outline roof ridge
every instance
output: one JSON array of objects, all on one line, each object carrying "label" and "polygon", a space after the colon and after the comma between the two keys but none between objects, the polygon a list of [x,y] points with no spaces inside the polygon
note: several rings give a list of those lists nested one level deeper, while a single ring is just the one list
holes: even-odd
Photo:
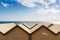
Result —
[{"label": "roof ridge", "polygon": [[[56,35],[60,33],[59,27],[56,26],[59,26],[59,25],[50,24],[50,25],[48,25],[48,27],[46,27],[46,25],[40,25],[39,23],[38,25],[35,25],[31,30],[27,28],[28,30],[25,30],[24,28],[21,28],[22,27],[21,25],[19,26],[19,25],[17,25],[13,27],[10,30],[6,30],[6,32],[4,33],[4,31],[2,32],[2,30],[0,30],[0,33],[5,34],[8,33],[9,31],[17,27],[21,28],[22,30],[26,31],[29,34],[27,31],[31,32],[30,34],[32,34],[41,28],[43,27],[49,30],[51,32]],[[23,26],[25,26],[23,25]],[[37,26],[35,27],[35,26]],[[15,25],[15,24],[14,24]],[[56,27],[57,27],[57,28]],[[2,28],[3,29],[3,28]],[[34,28],[35,28],[35,29]],[[56,30],[55,30],[56,29]],[[31,32],[32,31],[32,32]]]}]

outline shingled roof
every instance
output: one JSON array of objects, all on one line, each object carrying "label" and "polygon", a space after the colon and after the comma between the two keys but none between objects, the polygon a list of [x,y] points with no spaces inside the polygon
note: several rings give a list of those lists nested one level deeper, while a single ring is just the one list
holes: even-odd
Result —
[{"label": "shingled roof", "polygon": [[0,32],[4,34],[5,34],[11,30],[15,27],[17,27],[17,26],[21,28],[27,32],[27,33],[31,34],[40,28],[44,26],[49,30],[53,32],[54,34],[58,34],[60,31],[60,25],[58,24],[46,23],[42,24],[38,23],[35,23],[31,25],[29,25],[26,23],[19,24],[17,25],[13,23],[8,23],[4,24],[0,24]]}]

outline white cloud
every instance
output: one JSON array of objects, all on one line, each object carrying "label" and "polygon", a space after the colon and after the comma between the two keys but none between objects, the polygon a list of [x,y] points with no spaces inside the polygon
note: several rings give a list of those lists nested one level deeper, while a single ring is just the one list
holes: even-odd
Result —
[{"label": "white cloud", "polygon": [[[54,9],[56,8],[53,8],[49,9],[40,9],[36,11],[36,14],[41,15],[39,16],[40,18],[39,19],[43,21],[46,21],[51,22],[60,20],[60,13],[59,15],[60,11],[60,10]],[[42,15],[44,16],[41,16]]]},{"label": "white cloud", "polygon": [[49,8],[49,6],[48,5],[56,2],[56,0],[37,0],[38,3],[43,3],[41,4],[45,5],[45,8]]},{"label": "white cloud", "polygon": [[35,7],[35,6],[34,2],[37,0],[17,0],[18,3],[20,3],[25,6],[30,8]]},{"label": "white cloud", "polygon": [[[51,21],[60,20],[60,16],[58,16],[58,13],[60,13],[60,10],[54,9],[56,8],[52,8],[50,9],[40,9],[36,10],[35,14],[34,12],[35,16],[36,17],[30,17],[29,20],[32,21],[32,20],[39,21]],[[27,7],[31,8],[36,7],[36,4],[34,4],[35,2],[42,3],[44,5],[45,5],[46,8],[50,7],[48,5],[52,3],[55,3],[57,1],[55,0],[48,0],[48,2],[44,0],[18,0],[16,1]],[[28,20],[28,18],[24,18],[27,20]],[[60,6],[55,5],[58,7]],[[39,15],[36,15],[37,14]],[[43,15],[45,16],[42,16]],[[30,20],[30,18],[31,18],[31,19]]]},{"label": "white cloud", "polygon": [[[25,6],[31,8],[33,8],[37,6],[35,3],[36,2],[41,3],[47,7],[49,7],[47,6],[51,3],[55,3],[57,1],[53,0],[48,0],[48,2],[44,0],[14,0],[17,1],[19,3],[20,3]],[[9,6],[7,5],[9,4],[1,2],[1,4],[5,7]],[[6,0],[6,1],[7,1],[8,0]]]},{"label": "white cloud", "polygon": [[54,9],[56,8],[53,8],[49,9],[40,9],[35,12],[38,14],[43,14],[52,13],[57,14],[55,13],[60,13],[60,10]]},{"label": "white cloud", "polygon": [[2,2],[1,3],[4,7],[8,7],[10,5]]},{"label": "white cloud", "polygon": [[[7,19],[15,21],[14,20],[17,20],[17,21],[48,21],[49,23],[50,21],[60,20],[60,15],[55,15],[57,14],[60,13],[60,10],[54,9],[54,8],[51,8],[51,9],[38,9],[38,10],[37,9],[33,16],[28,15],[27,17],[24,17],[22,18],[20,17],[20,19],[18,17],[17,18],[16,17],[11,17],[11,18],[8,17],[8,18],[6,18],[6,21]],[[26,6],[26,7],[33,8],[37,6],[34,4],[34,2],[38,2],[38,3],[41,3],[45,5],[48,5],[48,3],[44,2],[44,0],[17,0],[18,3],[21,3],[22,5]],[[2,2],[1,4],[5,7],[9,6],[9,5]],[[55,0],[49,0],[50,2],[49,2],[49,5],[50,3],[54,3],[55,2]],[[3,17],[2,20],[5,18]],[[60,7],[57,5],[57,7]],[[36,14],[38,14],[37,16]],[[42,15],[44,15],[43,17]],[[12,19],[15,18],[15,19]],[[41,14],[43,14],[41,15]],[[35,16],[33,17],[33,16]],[[24,15],[25,16],[25,15]],[[18,19],[18,20],[17,20]]]},{"label": "white cloud", "polygon": [[37,2],[47,5],[51,3],[55,3],[57,1],[55,0],[37,0]]},{"label": "white cloud", "polygon": [[[21,3],[23,5],[27,7],[29,7],[29,8],[36,7],[36,4],[34,4],[35,2],[41,3],[46,6],[47,8],[50,3],[55,3],[56,2],[56,0],[47,0],[47,1],[44,0],[16,0],[18,3]],[[47,1],[49,1],[47,2]]]}]

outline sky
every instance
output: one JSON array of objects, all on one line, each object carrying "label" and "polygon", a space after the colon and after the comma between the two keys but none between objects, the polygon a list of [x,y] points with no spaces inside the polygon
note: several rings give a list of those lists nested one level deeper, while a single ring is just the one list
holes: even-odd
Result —
[{"label": "sky", "polygon": [[55,22],[60,22],[60,0],[0,0],[0,21],[42,21]]}]

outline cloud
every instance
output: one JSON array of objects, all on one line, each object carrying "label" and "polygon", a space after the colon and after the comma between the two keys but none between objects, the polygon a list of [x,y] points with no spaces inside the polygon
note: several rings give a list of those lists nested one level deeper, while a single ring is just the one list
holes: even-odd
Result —
[{"label": "cloud", "polygon": [[37,0],[15,0],[19,3],[20,3],[25,6],[30,8],[35,7],[35,6],[34,2]]},{"label": "cloud", "polygon": [[1,3],[4,7],[8,7],[10,5],[2,2]]},{"label": "cloud", "polygon": [[49,9],[40,9],[35,12],[38,14],[43,14],[52,13],[57,14],[55,13],[60,13],[60,10],[54,9],[56,8],[53,8]]},{"label": "cloud", "polygon": [[[16,21],[48,21],[48,22],[51,22],[52,21],[52,22],[57,20],[58,21],[59,20],[60,21],[60,14],[59,13],[60,13],[60,10],[58,10],[54,8],[51,8],[51,9],[45,9],[43,8],[43,9],[37,9],[37,10],[34,10],[34,12],[33,12],[34,14],[32,15],[32,13],[30,12],[27,14],[28,16],[25,15],[21,18],[20,15],[19,15],[20,18],[16,17],[17,15],[15,17],[8,17],[8,18],[3,17],[1,20],[5,20],[6,19],[6,20],[13,20],[14,21],[16,20]],[[44,4],[46,7],[49,7],[47,5],[51,3],[55,3],[55,0],[49,0],[49,3],[45,2],[44,0],[16,0],[18,3],[22,4],[22,5],[30,8],[33,8],[37,6],[35,3],[36,2]],[[1,4],[5,7],[9,6],[9,4],[3,3],[2,1]],[[55,6],[60,7],[58,5]],[[31,15],[28,15],[28,14],[31,14]],[[20,13],[19,13],[20,14]],[[36,15],[37,14],[37,15]],[[4,18],[5,18],[5,19]],[[15,19],[14,19],[15,18]],[[18,19],[18,20],[17,20]]]},{"label": "cloud", "polygon": [[[16,1],[24,6],[31,8],[37,7],[37,4],[34,3],[37,3],[35,2],[40,3],[46,6],[47,8],[49,4],[57,2],[54,0],[46,0],[48,1],[42,0],[13,0]],[[9,6],[8,5],[8,4],[1,2],[1,4],[5,7]]]},{"label": "cloud", "polygon": [[57,1],[55,0],[46,0],[48,1],[42,0],[15,0],[19,3],[20,3],[25,6],[31,8],[36,7],[35,1],[36,2],[41,3],[47,7],[49,4],[54,3]]},{"label": "cloud", "polygon": [[55,1],[57,0],[39,0],[35,1],[43,4],[46,5],[53,3],[57,2]]},{"label": "cloud", "polygon": [[[35,20],[35,21],[55,21],[55,20],[60,20],[60,16],[59,13],[60,13],[60,10],[57,10],[56,8],[49,8],[49,9],[44,9],[43,7],[42,9],[38,9],[35,11],[35,13],[34,13],[36,16],[31,18],[32,20]],[[41,4],[45,5],[46,8],[48,8],[49,6],[47,5],[56,3],[56,0],[48,0],[46,1],[46,0],[17,0],[18,3],[21,3],[23,6],[29,7],[29,8],[33,8],[37,6],[35,3],[35,2],[41,3]],[[56,5],[55,6],[60,7]],[[36,14],[38,14],[37,16]],[[42,15],[44,15],[42,16]],[[59,16],[58,16],[59,15]],[[27,19],[28,20],[28,19]],[[29,20],[30,20],[30,19]]]},{"label": "cloud", "polygon": [[60,10],[54,9],[56,8],[52,8],[50,9],[42,9],[36,10],[36,12],[35,13],[39,15],[40,15],[39,18],[41,21],[46,21],[50,22],[57,21],[59,20],[60,22]]}]

